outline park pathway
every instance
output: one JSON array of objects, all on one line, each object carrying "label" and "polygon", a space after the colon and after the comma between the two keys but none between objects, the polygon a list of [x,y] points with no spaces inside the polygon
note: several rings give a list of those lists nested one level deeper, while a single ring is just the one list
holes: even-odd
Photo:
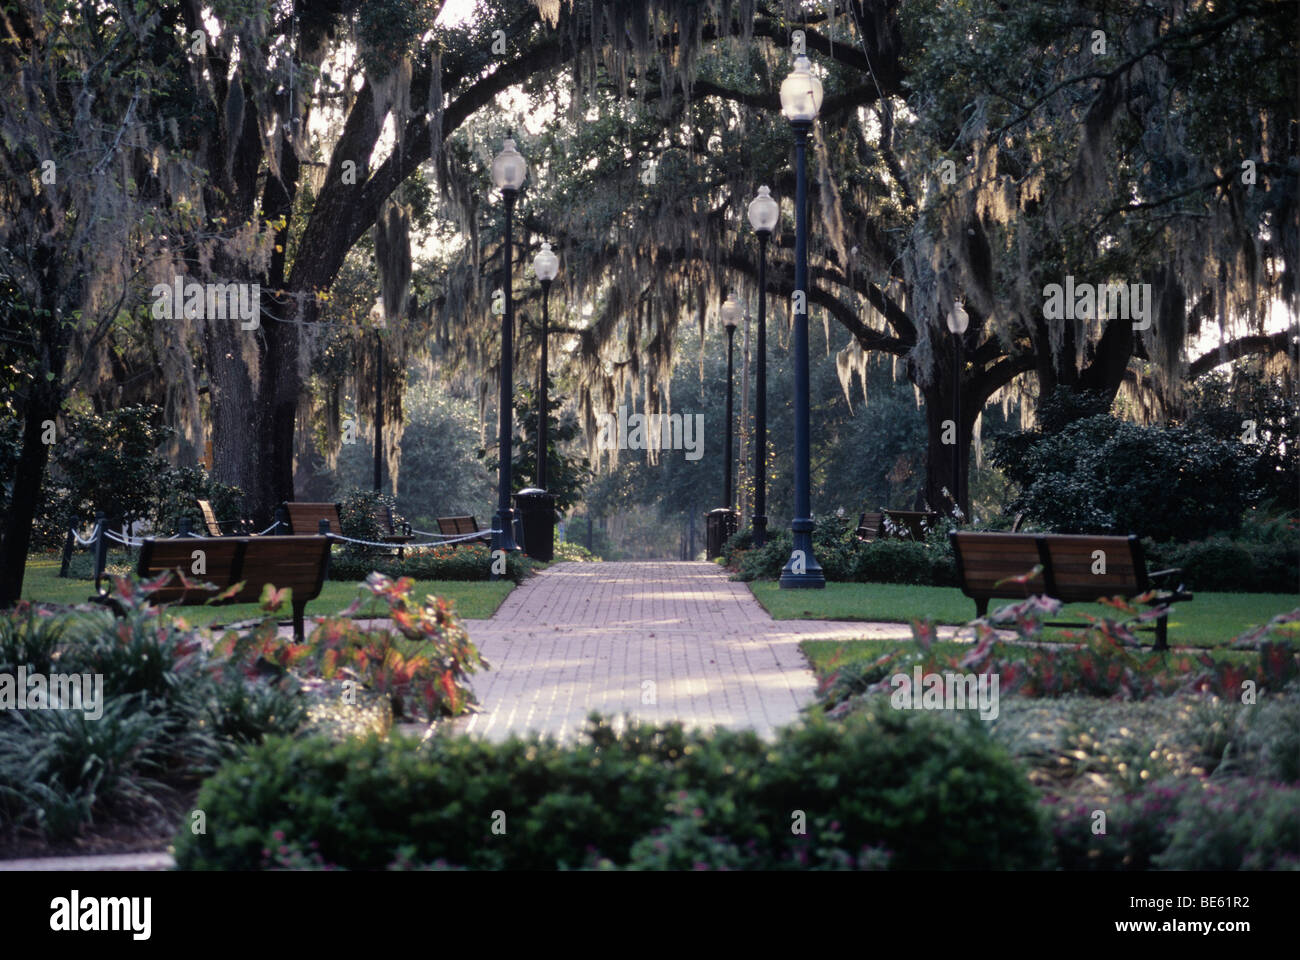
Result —
[{"label": "park pathway", "polygon": [[797,719],[799,710],[815,698],[815,678],[797,645],[806,639],[909,638],[908,625],[826,621],[774,621],[753,597],[745,583],[731,582],[717,565],[700,562],[557,563],[516,588],[490,620],[466,620],[466,629],[493,668],[471,678],[483,712],[457,722],[457,729],[494,740],[534,730],[568,740],[581,732],[590,710],[618,719],[627,714],[646,722],[680,721],[689,727],[749,727],[764,736]]}]

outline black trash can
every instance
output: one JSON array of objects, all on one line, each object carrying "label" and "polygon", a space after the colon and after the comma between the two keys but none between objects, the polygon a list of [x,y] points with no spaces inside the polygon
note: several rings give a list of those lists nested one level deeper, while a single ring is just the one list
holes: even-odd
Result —
[{"label": "black trash can", "polygon": [[554,556],[555,496],[543,490],[536,488],[526,488],[515,495],[515,512],[522,535],[521,546],[529,557],[539,561],[550,562]]},{"label": "black trash can", "polygon": [[735,533],[738,523],[738,513],[728,508],[717,508],[706,513],[706,558],[712,560],[721,555],[723,546],[727,540]]}]

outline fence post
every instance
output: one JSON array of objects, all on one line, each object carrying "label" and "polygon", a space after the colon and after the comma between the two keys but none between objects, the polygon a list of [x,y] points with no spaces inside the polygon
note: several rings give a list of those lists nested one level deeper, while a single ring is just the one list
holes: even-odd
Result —
[{"label": "fence post", "polygon": [[96,522],[94,534],[95,576],[95,592],[100,593],[100,582],[104,574],[106,564],[107,542],[106,532],[107,520],[103,512],[99,511],[96,516]]},{"label": "fence post", "polygon": [[[318,527],[320,535],[328,537],[330,533],[330,520],[323,518],[319,520]],[[326,556],[325,569],[321,580],[327,580],[329,576],[330,557],[331,555],[328,550]]]},{"label": "fence post", "polygon": [[74,516],[71,520],[65,540],[61,561],[59,577],[64,578],[68,577],[69,566],[75,542],[74,535],[74,531],[79,521],[79,517]]}]

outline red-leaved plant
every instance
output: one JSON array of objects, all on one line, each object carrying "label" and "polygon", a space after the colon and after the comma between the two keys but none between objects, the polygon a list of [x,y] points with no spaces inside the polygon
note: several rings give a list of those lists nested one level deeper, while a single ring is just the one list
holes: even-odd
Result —
[{"label": "red-leaved plant", "polygon": [[[252,674],[278,668],[306,677],[350,679],[390,698],[395,718],[430,720],[461,715],[478,702],[468,685],[469,674],[489,667],[444,599],[429,595],[418,601],[412,595],[413,581],[409,578],[394,579],[372,572],[365,584],[376,604],[373,620],[352,619],[363,607],[360,599],[334,617],[313,617],[314,626],[305,644],[281,639],[273,616],[246,633],[228,632],[215,646],[215,653]],[[289,590],[276,590],[268,585],[262,596],[262,609],[274,615],[289,601]]]},{"label": "red-leaved plant", "polygon": [[[937,632],[929,620],[912,622],[913,643],[884,654],[872,662],[841,666],[822,681],[820,692],[832,717],[852,710],[854,694],[890,692],[895,673],[909,674],[919,664],[923,676],[953,672],[998,675],[1000,693],[1034,697],[1056,697],[1073,694],[1132,700],[1184,691],[1208,692],[1223,696],[1239,696],[1244,682],[1251,681],[1261,690],[1278,690],[1300,675],[1300,665],[1290,625],[1300,621],[1300,609],[1276,616],[1264,625],[1241,634],[1231,646],[1235,649],[1258,649],[1258,665],[1220,661],[1203,651],[1193,655],[1174,651],[1161,653],[1138,649],[1133,627],[1159,614],[1132,606],[1143,599],[1102,601],[1129,616],[1126,620],[1090,616],[1087,629],[1066,633],[1076,644],[1042,643],[1043,618],[1059,611],[1060,601],[1033,596],[971,623],[977,639],[969,651],[945,657],[935,649]],[[998,643],[997,628],[1015,630],[1018,642],[1032,647],[1025,656],[1011,658]]]},{"label": "red-leaved plant", "polygon": [[421,601],[412,596],[413,581],[405,576],[395,581],[381,573],[372,573],[365,583],[372,596],[389,607],[390,622],[371,621],[367,628],[351,618],[360,608],[360,600],[338,617],[318,619],[309,643],[321,676],[328,679],[349,671],[376,691],[390,695],[395,716],[430,719],[459,716],[477,702],[467,683],[470,674],[489,667],[444,599],[427,594]]}]

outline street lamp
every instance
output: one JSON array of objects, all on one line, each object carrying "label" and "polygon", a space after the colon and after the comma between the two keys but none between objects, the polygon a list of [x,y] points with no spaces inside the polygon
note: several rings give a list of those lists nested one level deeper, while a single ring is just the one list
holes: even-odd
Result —
[{"label": "street lamp", "polygon": [[808,295],[806,150],[808,135],[822,103],[822,84],[811,72],[810,61],[805,55],[796,59],[793,71],[782,83],[780,93],[783,114],[790,123],[794,133],[796,150],[796,253],[793,305],[794,387],[795,391],[794,514],[792,520],[793,550],[779,580],[781,588],[825,588],[825,577],[814,555],[811,535],[813,528],[810,494],[810,418],[807,301]]},{"label": "street lamp", "polygon": [[772,232],[779,220],[780,208],[767,186],[762,186],[748,208],[749,220],[759,239],[759,268],[758,272],[759,290],[757,328],[756,407],[755,413],[756,442],[754,458],[755,496],[752,524],[753,546],[758,547],[764,546],[767,522],[766,509],[766,455],[767,421],[765,316],[766,312],[766,251]]},{"label": "street lamp", "polygon": [[542,248],[534,258],[534,271],[542,286],[543,294],[543,312],[541,345],[539,408],[537,486],[544,491],[547,485],[548,444],[548,343],[549,321],[549,292],[551,284],[558,272],[558,259],[548,242],[543,242]]},{"label": "street lamp", "polygon": [[513,216],[514,203],[527,174],[527,164],[517,150],[514,139],[506,138],[500,153],[494,158],[491,170],[493,182],[501,192],[505,203],[505,240],[503,260],[504,309],[501,334],[501,367],[499,413],[499,468],[497,513],[493,521],[493,550],[513,551],[518,549],[513,536],[513,512],[510,501],[511,473],[512,411],[513,302],[512,298]]},{"label": "street lamp", "polygon": [[730,514],[733,507],[732,485],[733,469],[733,369],[734,336],[742,309],[733,291],[721,307],[721,314],[728,337],[728,361],[725,440],[724,505]]},{"label": "street lamp", "polygon": [[384,468],[383,430],[384,426],[384,408],[383,368],[384,358],[381,330],[385,326],[382,312],[376,319],[374,332],[375,336],[375,397],[373,467],[373,488],[376,493],[381,492]]},{"label": "street lamp", "polygon": [[954,300],[953,309],[947,314],[947,325],[954,338],[955,348],[954,385],[953,389],[954,405],[954,430],[955,442],[952,498],[959,511],[964,511],[961,494],[962,452],[961,402],[961,376],[963,365],[963,337],[969,327],[969,316],[959,300]]}]

